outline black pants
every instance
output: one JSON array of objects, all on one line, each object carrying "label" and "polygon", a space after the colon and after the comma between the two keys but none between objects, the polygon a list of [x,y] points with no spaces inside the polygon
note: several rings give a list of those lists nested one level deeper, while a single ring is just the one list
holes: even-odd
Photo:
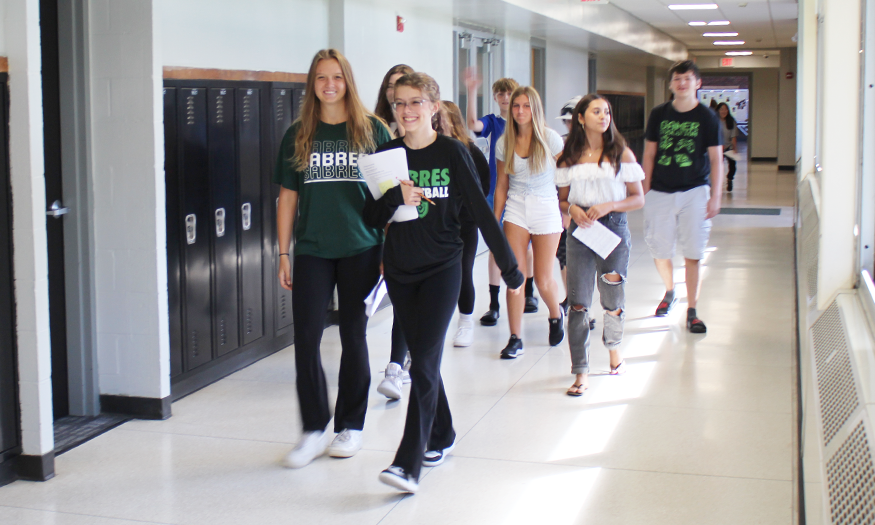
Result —
[{"label": "black pants", "polygon": [[415,283],[400,283],[386,276],[388,292],[395,308],[395,318],[399,323],[410,348],[412,362],[410,372],[412,382],[404,433],[393,463],[401,467],[415,479],[419,479],[425,449],[435,450],[449,447],[455,439],[450,410],[441,378],[440,369],[444,340],[457,303],[462,271],[460,263]]},{"label": "black pants", "polygon": [[725,157],[728,162],[728,167],[727,180],[732,181],[736,173],[736,167],[737,162],[731,158]]},{"label": "black pants", "polygon": [[297,376],[297,389],[304,431],[324,430],[331,418],[325,378],[320,355],[320,346],[329,303],[335,286],[338,292],[339,327],[342,351],[339,375],[339,386],[335,410],[334,431],[338,432],[344,429],[362,430],[364,424],[370,380],[370,370],[366,337],[367,320],[364,300],[378,280],[381,254],[381,246],[375,246],[358,255],[339,259],[327,259],[306,255],[296,255],[294,259],[293,278],[293,309],[295,357]]},{"label": "black pants", "polygon": [[479,238],[478,229],[474,222],[462,222],[460,236],[464,244],[462,256],[462,267],[461,286],[458,301],[458,306],[460,313],[468,315],[473,313],[475,298],[475,289],[473,279],[473,268],[475,260]]},{"label": "black pants", "polygon": [[[460,236],[464,244],[461,265],[462,274],[461,279],[461,284],[458,301],[458,306],[460,313],[468,315],[473,313],[475,298],[475,289],[473,279],[473,268],[477,252],[477,248],[479,240],[478,229],[475,223],[462,222]],[[397,320],[397,305],[396,310],[396,315],[392,330],[390,361],[403,366],[408,347],[401,329]]]}]

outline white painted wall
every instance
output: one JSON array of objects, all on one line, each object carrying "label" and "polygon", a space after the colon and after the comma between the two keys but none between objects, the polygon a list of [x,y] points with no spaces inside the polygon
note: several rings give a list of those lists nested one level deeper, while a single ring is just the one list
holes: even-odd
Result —
[{"label": "white painted wall", "polygon": [[157,27],[160,4],[147,0],[89,0],[92,164],[94,196],[95,293],[100,393],[162,399],[170,395],[168,305],[167,288],[162,81],[160,41],[152,36],[162,34]]},{"label": "white painted wall", "polygon": [[[502,76],[515,79],[521,85],[531,85],[531,39],[528,34],[516,33],[509,33],[503,37],[504,53],[504,70]],[[547,81],[549,85],[550,79],[548,74]]]},{"label": "white painted wall", "polygon": [[761,157],[776,158],[778,153],[778,69],[755,69],[752,74],[750,117],[751,132],[749,145],[751,157]]},{"label": "white painted wall", "polygon": [[21,415],[21,431],[23,454],[38,456],[48,453],[54,449],[48,287],[48,261],[46,228],[41,75],[41,59],[39,41],[39,0],[5,0],[3,26],[5,50],[9,60],[10,122],[9,126],[11,185],[13,202],[14,286],[16,306],[19,388]]},{"label": "white painted wall", "polygon": [[160,26],[160,40],[163,51],[160,65],[226,69],[278,71],[306,73],[313,55],[319,50],[328,47],[328,0],[248,0],[244,3],[237,0],[154,0],[154,7]]},{"label": "white painted wall", "polygon": [[0,23],[0,56],[7,56],[8,51],[7,50],[6,40],[7,30],[5,26],[5,22],[7,19],[7,4],[10,0],[0,0],[0,21],[4,21],[4,23]]},{"label": "white painted wall", "polygon": [[344,53],[352,65],[360,95],[365,105],[371,109],[375,107],[381,82],[386,72],[395,64],[404,63],[435,78],[441,89],[442,98],[453,99],[453,20],[451,12],[434,11],[410,7],[404,9],[403,16],[406,20],[404,32],[396,32],[396,8],[362,0],[346,0],[344,18]]},{"label": "white painted wall", "polygon": [[562,121],[556,119],[565,103],[570,99],[579,95],[586,95],[588,86],[588,69],[589,51],[584,49],[568,47],[562,43],[548,40],[546,54],[546,96],[544,97],[545,115],[548,125],[561,134],[567,134],[567,129]]},{"label": "white painted wall", "polygon": [[647,91],[647,68],[644,66],[629,64],[614,59],[598,57],[596,65],[597,77],[596,87],[598,91],[608,91],[645,94]]}]

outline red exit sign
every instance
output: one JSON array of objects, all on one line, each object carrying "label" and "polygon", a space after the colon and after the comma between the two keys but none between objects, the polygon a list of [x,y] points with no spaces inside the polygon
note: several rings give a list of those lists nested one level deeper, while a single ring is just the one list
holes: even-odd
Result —
[{"label": "red exit sign", "polygon": [[726,58],[721,58],[721,64],[720,62],[721,67],[733,67],[734,65],[734,58],[728,57]]}]

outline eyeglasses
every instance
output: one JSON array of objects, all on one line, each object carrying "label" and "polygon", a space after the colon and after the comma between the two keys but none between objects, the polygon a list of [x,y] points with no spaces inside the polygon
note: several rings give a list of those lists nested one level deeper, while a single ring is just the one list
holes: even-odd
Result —
[{"label": "eyeglasses", "polygon": [[420,109],[423,105],[425,101],[422,99],[416,99],[409,102],[396,102],[392,103],[392,106],[396,111],[405,109],[405,108],[409,107],[414,110]]}]

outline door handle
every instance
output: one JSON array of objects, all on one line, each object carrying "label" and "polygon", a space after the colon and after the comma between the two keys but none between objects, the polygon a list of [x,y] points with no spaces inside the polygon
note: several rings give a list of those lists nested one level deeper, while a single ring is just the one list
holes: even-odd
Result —
[{"label": "door handle", "polygon": [[215,211],[216,225],[216,236],[220,237],[224,236],[225,232],[225,218],[226,214],[224,208],[219,208]]},{"label": "door handle", "polygon": [[250,230],[251,226],[251,203],[244,203],[241,208],[242,223],[242,227],[244,231]]},{"label": "door handle", "polygon": [[63,206],[60,200],[55,200],[50,207],[48,211],[46,211],[46,215],[53,217],[57,219],[69,212],[69,208]]},{"label": "door handle", "polygon": [[196,214],[190,214],[185,217],[186,235],[187,244],[191,245],[196,242]]}]

